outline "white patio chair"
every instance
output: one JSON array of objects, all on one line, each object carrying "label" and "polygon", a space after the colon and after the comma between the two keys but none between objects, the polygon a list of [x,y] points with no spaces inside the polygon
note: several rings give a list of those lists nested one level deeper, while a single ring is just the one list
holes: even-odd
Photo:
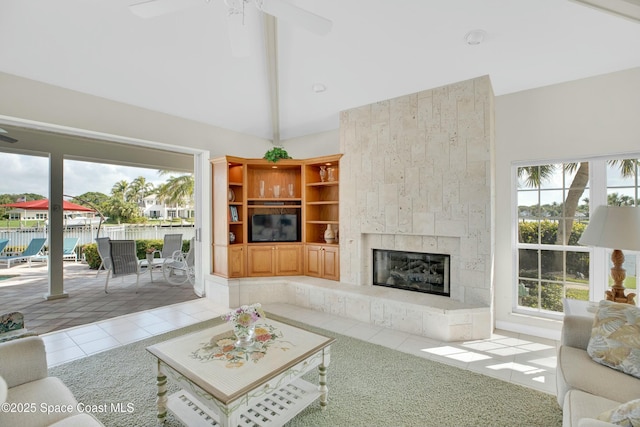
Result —
[{"label": "white patio chair", "polygon": [[172,256],[175,251],[182,251],[182,234],[165,234],[164,238],[162,251],[155,251],[160,253],[160,258],[168,258]]},{"label": "white patio chair", "polygon": [[[137,257],[136,250],[136,244],[134,240],[109,240],[110,250],[110,267],[107,272],[107,277],[105,283],[105,293],[108,293],[108,286],[110,277],[122,277],[134,274],[136,275],[136,285],[135,290],[138,290],[140,275],[145,273],[145,270],[141,269],[140,262]],[[105,261],[105,268],[107,263]]]},{"label": "white patio chair", "polygon": [[[151,280],[153,283],[153,269],[162,269],[164,263],[167,258],[171,258],[173,253],[177,251],[182,251],[182,234],[165,234],[162,250],[157,250],[153,252],[151,265],[149,265],[149,259],[141,260],[141,266],[149,269]],[[160,257],[155,257],[157,253]]]},{"label": "white patio chair", "polygon": [[166,281],[172,284],[178,285],[186,283],[188,281],[193,285],[195,282],[195,252],[195,238],[191,238],[190,244],[188,252],[184,253],[180,250],[174,252],[171,257],[165,259],[162,266],[163,268],[163,273]]},{"label": "white patio chair", "polygon": [[109,237],[96,238],[97,250],[99,255],[101,259],[101,263],[96,274],[96,278],[104,268],[108,272],[111,268],[110,253],[110,247],[109,243],[110,239]]}]

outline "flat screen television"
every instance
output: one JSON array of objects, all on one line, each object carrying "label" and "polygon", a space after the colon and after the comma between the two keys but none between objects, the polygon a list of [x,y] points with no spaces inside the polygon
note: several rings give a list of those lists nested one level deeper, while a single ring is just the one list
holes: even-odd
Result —
[{"label": "flat screen television", "polygon": [[251,228],[250,230],[251,242],[294,242],[299,241],[300,231],[297,214],[254,214],[251,218]]}]

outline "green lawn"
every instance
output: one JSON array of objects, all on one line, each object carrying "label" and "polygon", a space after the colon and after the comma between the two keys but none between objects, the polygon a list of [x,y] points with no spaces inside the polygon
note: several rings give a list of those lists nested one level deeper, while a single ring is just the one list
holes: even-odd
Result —
[{"label": "green lawn", "polygon": [[[637,289],[636,286],[636,277],[634,276],[627,276],[624,282],[623,281],[623,286],[627,289]],[[609,285],[610,287],[613,285],[613,281],[610,276],[609,279]]]}]

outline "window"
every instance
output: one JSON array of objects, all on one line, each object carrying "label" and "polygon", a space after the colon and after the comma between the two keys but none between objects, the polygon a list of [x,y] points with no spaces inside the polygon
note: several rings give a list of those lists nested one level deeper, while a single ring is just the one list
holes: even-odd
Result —
[{"label": "window", "polygon": [[[577,243],[588,223],[590,207],[603,204],[636,206],[638,202],[638,159],[594,159],[581,161],[531,165],[521,165],[514,168],[516,187],[515,192],[517,201],[514,257],[516,261],[515,311],[536,312],[542,315],[557,315],[563,312],[562,298],[584,300],[599,300],[610,281],[606,265],[611,251],[603,248],[593,248],[582,246]],[[626,256],[624,267],[628,270],[625,287],[635,289],[636,255]]]}]

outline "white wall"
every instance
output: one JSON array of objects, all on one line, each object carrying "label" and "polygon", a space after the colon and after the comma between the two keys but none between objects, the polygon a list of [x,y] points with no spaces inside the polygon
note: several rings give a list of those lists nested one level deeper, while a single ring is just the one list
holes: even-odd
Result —
[{"label": "white wall", "polygon": [[283,145],[291,157],[296,158],[309,158],[335,154],[340,153],[339,129],[323,132],[302,137],[289,139],[283,142]]},{"label": "white wall", "polygon": [[495,102],[496,122],[496,201],[495,314],[497,327],[534,332],[541,335],[548,331],[559,331],[560,323],[511,314],[513,297],[512,217],[512,191],[511,168],[514,162],[529,160],[574,160],[581,157],[637,152],[640,148],[640,68],[628,70],[497,97]]},{"label": "white wall", "polygon": [[211,158],[226,154],[247,157],[261,157],[271,146],[270,141],[217,127],[81,93],[0,72],[0,115],[54,124],[81,129],[209,151]]}]

